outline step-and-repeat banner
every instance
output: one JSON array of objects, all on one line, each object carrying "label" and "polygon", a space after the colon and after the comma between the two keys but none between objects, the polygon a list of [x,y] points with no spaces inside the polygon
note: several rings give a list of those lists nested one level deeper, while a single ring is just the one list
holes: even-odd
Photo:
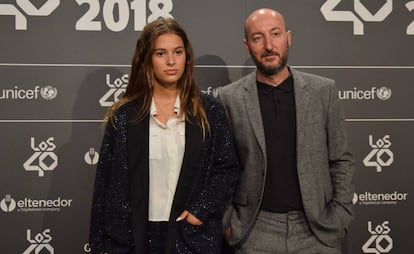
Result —
[{"label": "step-and-repeat banner", "polygon": [[127,85],[131,60],[136,41],[145,24],[160,16],[171,16],[180,22],[187,31],[195,49],[197,79],[202,90],[209,92],[215,87],[227,84],[254,70],[252,62],[242,44],[244,19],[252,11],[260,7],[275,8],[284,14],[292,34],[292,43],[289,64],[298,69],[336,79],[346,116],[350,142],[356,161],[356,192],[354,196],[356,216],[343,246],[344,254],[371,253],[385,253],[408,254],[414,253],[414,243],[412,237],[414,202],[414,171],[412,167],[414,135],[414,0],[323,0],[305,1],[211,0],[207,1],[177,0],[2,0],[0,4],[0,148],[1,163],[0,178],[0,217],[1,253],[37,253],[80,254],[89,253],[88,232],[93,183],[102,135],[102,120],[107,108],[123,94]]}]

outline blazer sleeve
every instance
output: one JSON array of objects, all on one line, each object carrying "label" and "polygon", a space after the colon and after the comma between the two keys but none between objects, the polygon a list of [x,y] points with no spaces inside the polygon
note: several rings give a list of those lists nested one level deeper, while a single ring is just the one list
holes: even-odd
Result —
[{"label": "blazer sleeve", "polygon": [[207,221],[210,215],[217,214],[221,217],[225,207],[227,207],[233,195],[238,178],[239,170],[239,166],[235,151],[231,133],[226,117],[224,108],[218,100],[210,96],[212,101],[206,108],[210,126],[211,142],[208,142],[208,147],[204,147],[208,152],[204,154],[208,158],[202,158],[203,176],[200,181],[202,186],[200,190],[192,199],[187,210],[203,222]]},{"label": "blazer sleeve", "polygon": [[343,213],[342,217],[345,221],[345,226],[348,225],[353,216],[353,206],[352,201],[354,190],[353,176],[354,174],[354,164],[353,157],[348,147],[344,115],[340,103],[337,89],[334,84],[330,88],[328,116],[327,121],[327,126],[329,157],[329,164],[333,189],[331,204],[333,208],[337,210],[338,213]]},{"label": "blazer sleeve", "polygon": [[103,245],[105,238],[104,225],[105,221],[104,217],[105,211],[105,192],[109,177],[113,159],[113,152],[114,138],[116,129],[111,122],[108,122],[106,126],[102,143],[100,151],[100,156],[98,164],[96,171],[95,183],[93,193],[93,197],[91,213],[89,239],[92,253],[103,253]]}]

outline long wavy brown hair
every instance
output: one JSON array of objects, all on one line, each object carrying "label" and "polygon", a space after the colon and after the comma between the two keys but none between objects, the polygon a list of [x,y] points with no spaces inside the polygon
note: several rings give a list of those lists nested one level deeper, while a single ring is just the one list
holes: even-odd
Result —
[{"label": "long wavy brown hair", "polygon": [[201,129],[204,137],[209,129],[209,123],[200,96],[200,92],[194,78],[194,56],[192,47],[184,30],[175,19],[160,17],[145,26],[137,42],[135,52],[133,57],[131,70],[129,78],[129,82],[125,93],[122,98],[110,107],[105,117],[105,122],[114,122],[115,112],[123,105],[140,97],[143,97],[143,105],[138,111],[137,120],[141,120],[147,116],[150,112],[150,107],[153,95],[153,86],[154,74],[152,62],[152,58],[154,43],[158,36],[169,33],[178,35],[182,39],[186,53],[186,66],[183,74],[176,84],[179,91],[180,104],[181,109],[180,116],[184,114],[187,120],[189,115],[193,116]]}]

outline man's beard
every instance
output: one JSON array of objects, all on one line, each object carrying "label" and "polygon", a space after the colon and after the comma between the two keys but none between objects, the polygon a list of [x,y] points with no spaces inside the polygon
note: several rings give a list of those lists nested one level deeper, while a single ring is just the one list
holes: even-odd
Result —
[{"label": "man's beard", "polygon": [[[286,67],[288,59],[288,51],[286,51],[284,55],[277,54],[279,56],[280,60],[279,64],[278,64],[274,66],[265,66],[260,60],[255,58],[251,52],[250,53],[253,60],[256,65],[258,70],[264,75],[267,76],[271,76],[275,75],[279,73]],[[270,53],[270,55],[276,55],[274,54],[276,53]]]}]

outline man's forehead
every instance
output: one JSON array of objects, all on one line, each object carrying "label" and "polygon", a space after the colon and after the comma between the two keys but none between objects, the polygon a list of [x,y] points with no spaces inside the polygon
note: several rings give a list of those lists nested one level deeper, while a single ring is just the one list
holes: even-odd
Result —
[{"label": "man's forehead", "polygon": [[249,26],[262,25],[260,26],[267,24],[274,24],[280,27],[283,26],[285,26],[283,17],[280,15],[276,13],[266,13],[262,15],[254,15],[247,19],[246,22],[246,26],[249,27]]},{"label": "man's forehead", "polygon": [[249,24],[248,22],[246,27],[249,32],[252,33],[260,31],[270,31],[274,30],[281,29],[286,26],[284,24],[280,19],[267,19],[265,20],[256,20],[256,22],[250,22]]}]

